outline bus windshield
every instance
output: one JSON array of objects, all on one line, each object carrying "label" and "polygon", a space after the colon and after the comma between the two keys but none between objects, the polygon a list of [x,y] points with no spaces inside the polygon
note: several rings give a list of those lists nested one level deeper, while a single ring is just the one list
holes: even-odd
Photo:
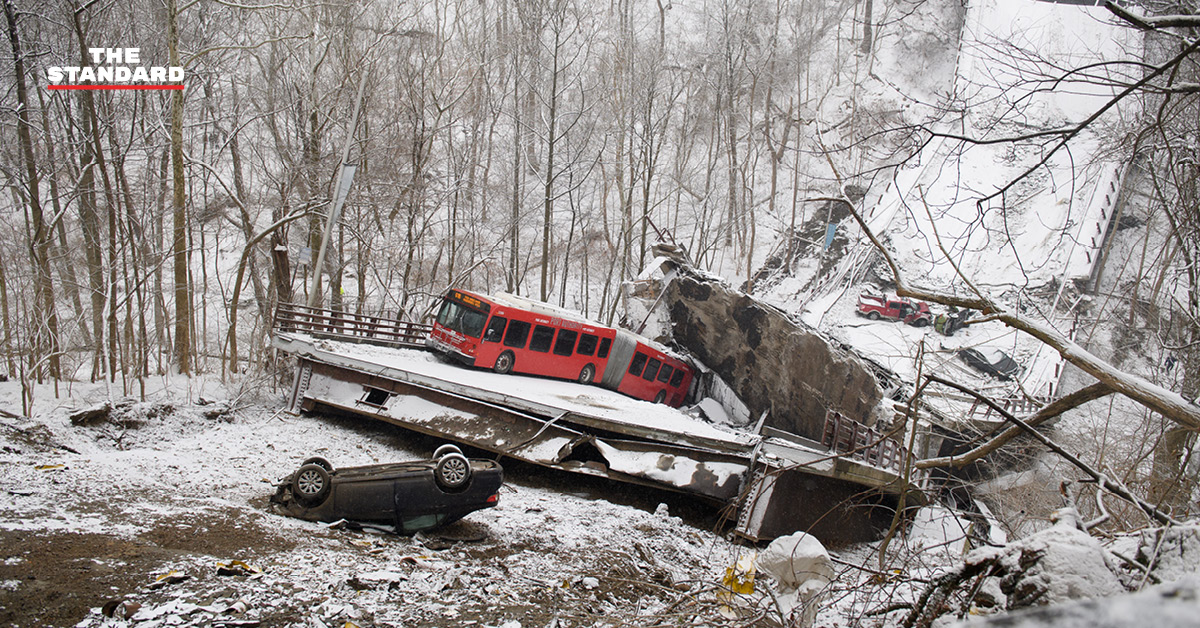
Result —
[{"label": "bus windshield", "polygon": [[440,325],[473,338],[480,338],[487,319],[487,314],[445,299],[437,317],[437,321]]}]

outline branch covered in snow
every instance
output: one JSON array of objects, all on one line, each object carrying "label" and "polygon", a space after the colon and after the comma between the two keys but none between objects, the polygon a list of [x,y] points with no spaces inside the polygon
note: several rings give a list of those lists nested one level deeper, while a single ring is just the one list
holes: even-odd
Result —
[{"label": "branch covered in snow", "polygon": [[1140,29],[1147,30],[1160,30],[1168,28],[1189,28],[1200,27],[1200,15],[1188,14],[1180,14],[1156,16],[1139,16],[1124,8],[1112,0],[1106,0],[1105,7],[1117,17]]},{"label": "branch covered in snow", "polygon": [[[982,444],[962,454],[926,459],[916,462],[916,468],[923,469],[945,466],[964,467],[994,452],[1025,431],[1019,426],[1014,425]],[[1056,400],[1042,407],[1024,422],[1031,427],[1035,427],[1067,411],[1090,401],[1112,394],[1113,390],[1103,383],[1095,383]]]},{"label": "branch covered in snow", "polygon": [[1027,433],[1090,477],[1094,481],[1106,490],[1138,507],[1154,520],[1165,525],[1178,523],[1153,505],[1139,498],[1122,485],[1081,460],[1036,430],[1026,422],[1019,419],[990,399],[965,386],[930,374],[928,380],[942,384],[975,397],[987,405],[1001,416],[1023,432]]}]

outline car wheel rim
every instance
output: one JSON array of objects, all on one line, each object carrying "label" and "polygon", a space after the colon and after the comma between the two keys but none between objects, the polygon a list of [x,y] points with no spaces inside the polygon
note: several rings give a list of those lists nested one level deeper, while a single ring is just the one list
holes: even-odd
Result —
[{"label": "car wheel rim", "polygon": [[442,479],[449,485],[455,486],[465,481],[467,472],[464,464],[458,460],[452,460],[443,465],[442,472]]},{"label": "car wheel rim", "polygon": [[296,483],[298,491],[302,494],[307,496],[316,495],[322,490],[324,483],[318,473],[314,472],[307,472],[300,475],[297,479]]}]

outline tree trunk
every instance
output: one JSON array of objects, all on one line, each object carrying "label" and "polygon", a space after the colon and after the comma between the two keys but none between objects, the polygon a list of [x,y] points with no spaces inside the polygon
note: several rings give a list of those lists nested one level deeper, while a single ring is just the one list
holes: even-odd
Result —
[{"label": "tree trunk", "polygon": [[544,195],[543,202],[544,208],[542,242],[542,251],[540,293],[540,300],[544,302],[548,300],[549,292],[548,275],[550,259],[550,242],[552,230],[553,203],[554,162],[556,145],[558,94],[557,90],[559,74],[558,62],[561,45],[559,32],[556,28],[552,58],[550,94],[549,96],[547,162],[544,178]]},{"label": "tree trunk", "polygon": [[[172,214],[173,221],[172,247],[175,305],[175,358],[180,374],[190,374],[192,361],[191,346],[191,306],[188,276],[187,219],[185,203],[186,183],[184,174],[182,129],[183,115],[183,90],[174,90],[172,94],[170,135],[173,188]],[[169,61],[172,66],[181,66],[178,45],[178,12],[176,0],[167,0]]]},{"label": "tree trunk", "polygon": [[863,37],[860,46],[861,53],[868,54],[872,51],[873,37],[873,27],[872,23],[873,7],[873,0],[865,0],[863,22]]},{"label": "tree trunk", "polygon": [[[289,260],[287,232],[284,228],[272,232],[270,239],[273,280],[275,285],[277,303],[291,303],[294,298],[292,287],[292,273]],[[288,214],[290,210],[286,183],[281,182],[279,190],[280,194],[280,205],[272,210],[272,218],[276,221]]]},{"label": "tree trunk", "polygon": [[[156,347],[164,347],[171,346],[171,332],[169,326],[169,317],[163,287],[163,269],[167,247],[165,230],[166,214],[167,179],[171,150],[163,150],[159,163],[155,219],[152,224],[154,232],[154,257],[157,261],[154,266],[153,303]],[[160,350],[155,352],[156,358],[156,373],[163,374],[165,369],[162,357],[164,352]]]},{"label": "tree trunk", "polygon": [[248,236],[246,245],[241,255],[232,287],[229,316],[228,340],[229,352],[229,372],[238,373],[237,322],[237,303],[240,299],[240,291],[248,260],[252,258],[253,250],[263,238],[276,233],[283,227],[294,220],[304,217],[306,213],[298,213],[280,219],[259,234]]},{"label": "tree trunk", "polygon": [[28,101],[23,52],[20,44],[15,11],[10,0],[3,0],[10,44],[15,62],[15,75],[17,91],[17,128],[20,147],[24,160],[27,190],[27,202],[31,223],[30,246],[34,269],[34,305],[38,323],[35,334],[35,347],[38,353],[45,353],[50,376],[57,379],[60,375],[58,328],[49,253],[52,231],[45,221],[42,210],[39,193],[39,176],[30,131],[31,123],[27,105]]},{"label": "tree trunk", "polygon": [[1185,513],[1195,484],[1194,480],[1187,478],[1184,466],[1197,434],[1194,430],[1168,422],[1162,435],[1156,444],[1154,449],[1148,498],[1159,508],[1174,513]]},{"label": "tree trunk", "polygon": [[16,376],[17,368],[14,359],[16,353],[13,343],[11,330],[12,330],[9,307],[7,273],[4,264],[2,255],[0,255],[0,314],[2,314],[3,334],[3,352],[7,369],[6,374],[10,377]]},{"label": "tree trunk", "polygon": [[507,273],[507,291],[514,294],[520,294],[519,278],[520,274],[519,265],[521,214],[522,165],[521,150],[523,139],[520,94],[520,51],[514,53],[513,98],[513,114],[516,122],[513,133],[512,193],[510,207],[510,219],[511,227],[508,268]]},{"label": "tree trunk", "polygon": [[[118,286],[117,267],[120,256],[119,252],[117,215],[120,210],[120,200],[114,195],[109,193],[108,219],[109,255],[108,278],[107,287],[109,291],[108,302],[106,310],[108,335],[107,340],[107,350],[108,362],[107,371],[110,381],[116,381],[117,361],[119,355],[117,326],[117,302]],[[96,144],[100,145],[100,128],[97,124],[94,128],[96,136]],[[116,170],[118,164],[114,163],[114,180],[119,180],[119,174]],[[106,177],[105,183],[107,191],[109,183]]]},{"label": "tree trunk", "polygon": [[[107,353],[111,359],[114,353],[115,338],[106,337],[110,331],[104,325],[106,309],[111,306],[104,277],[104,258],[101,244],[102,230],[95,190],[96,177],[93,168],[98,169],[104,192],[105,206],[110,215],[110,238],[116,238],[112,213],[116,211],[117,200],[114,196],[107,168],[103,146],[101,125],[95,97],[90,90],[80,92],[80,102],[84,133],[81,139],[87,159],[86,171],[80,180],[88,183],[85,194],[90,194],[91,208],[82,210],[92,214],[86,217],[93,222],[94,249],[89,253],[95,256],[95,268],[90,267],[93,261],[89,259],[89,288],[93,291],[92,300],[93,310],[92,314],[95,348],[92,377],[94,381],[99,372],[114,373],[113,362],[104,360]],[[88,38],[83,27],[81,12],[75,12],[73,24],[79,48],[79,57],[82,64],[88,64],[90,58],[87,48]],[[116,257],[114,253],[110,261],[110,285],[115,288],[115,271]]]},{"label": "tree trunk", "polygon": [[[321,188],[317,169],[319,157],[320,127],[315,108],[308,117],[308,128],[300,127],[304,150],[304,158],[310,203],[314,206],[319,206],[319,192]],[[320,213],[314,213],[309,220],[308,231],[308,246],[311,252],[307,263],[309,271],[318,275],[324,270],[317,267],[322,235]],[[310,306],[317,307],[322,306],[321,291],[317,290],[315,296],[309,296]],[[319,279],[313,284],[320,286]],[[334,191],[336,195],[336,180]]]},{"label": "tree trunk", "polygon": [[[58,262],[60,281],[72,306],[84,345],[90,345],[92,341],[90,331],[85,321],[84,310],[79,292],[79,285],[70,254],[70,249],[67,240],[63,208],[61,207],[59,190],[56,176],[52,174],[48,179],[55,221],[53,227],[58,240],[58,245],[52,255]],[[44,97],[39,89],[37,93],[41,110],[41,120],[43,133],[46,138],[52,138]],[[58,163],[53,141],[46,141],[48,163]]]},{"label": "tree trunk", "polygon": [[[253,236],[253,219],[245,209],[245,204],[248,200],[243,171],[239,141],[240,127],[236,117],[232,125],[228,142],[233,170],[234,188],[241,202],[239,206],[242,223],[242,231],[247,239]],[[256,261],[257,256],[252,255],[248,263],[248,271],[260,317],[264,321],[269,321],[271,316],[268,306],[266,291],[258,271]],[[240,105],[236,81],[231,80],[230,84],[234,107],[234,111],[240,111]]]}]

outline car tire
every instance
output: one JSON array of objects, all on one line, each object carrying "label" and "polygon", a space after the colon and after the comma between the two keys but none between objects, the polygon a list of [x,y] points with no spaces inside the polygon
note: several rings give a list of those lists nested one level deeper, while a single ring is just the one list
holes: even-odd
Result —
[{"label": "car tire", "polygon": [[461,455],[463,453],[460,448],[453,444],[448,443],[440,446],[436,449],[432,457],[433,460],[440,460],[445,455],[449,453],[456,453]]},{"label": "car tire", "polygon": [[304,461],[301,466],[313,464],[321,467],[332,474],[334,468],[330,462],[321,457],[311,457]]},{"label": "car tire", "polygon": [[876,311],[869,311],[866,316],[869,320],[876,321],[880,319],[880,314]]},{"label": "car tire", "polygon": [[316,464],[307,464],[301,466],[293,478],[292,485],[292,493],[300,503],[308,507],[314,507],[323,502],[330,492],[331,486],[331,480],[330,473],[324,468]]},{"label": "car tire", "polygon": [[912,324],[916,327],[924,327],[929,325],[930,323],[929,319],[924,318],[920,318],[915,320]]},{"label": "car tire", "polygon": [[515,364],[515,355],[510,351],[503,351],[497,358],[493,366],[493,371],[500,374],[510,374]]},{"label": "car tire", "polygon": [[660,404],[664,403],[666,398],[666,394],[665,390],[660,390],[654,399],[654,404]]},{"label": "car tire", "polygon": [[583,367],[578,378],[578,383],[586,385],[590,384],[594,381],[595,373],[595,366],[590,363]]},{"label": "car tire", "polygon": [[447,453],[438,460],[434,470],[435,481],[442,490],[453,491],[461,489],[468,485],[471,479],[471,468],[469,460],[463,455],[459,453]]}]

